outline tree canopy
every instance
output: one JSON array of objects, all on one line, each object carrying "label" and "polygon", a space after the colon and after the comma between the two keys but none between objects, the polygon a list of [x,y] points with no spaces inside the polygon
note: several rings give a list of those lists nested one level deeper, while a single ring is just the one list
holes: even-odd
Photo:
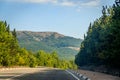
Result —
[{"label": "tree canopy", "polygon": [[78,63],[76,64],[80,66],[91,65],[96,65],[94,66],[104,65],[109,67],[116,68],[120,69],[120,62],[119,64],[120,58],[120,48],[119,50],[120,46],[120,4],[119,6],[116,2],[116,4],[113,4],[113,6],[108,8],[104,6],[103,5],[102,16],[100,18],[95,20],[92,24],[90,23],[87,34],[84,38],[84,40],[81,45],[80,50],[76,57],[75,62]]}]

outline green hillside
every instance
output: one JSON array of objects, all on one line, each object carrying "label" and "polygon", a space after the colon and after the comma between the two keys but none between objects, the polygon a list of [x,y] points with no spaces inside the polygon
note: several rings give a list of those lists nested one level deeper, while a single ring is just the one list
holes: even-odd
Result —
[{"label": "green hillside", "polygon": [[45,50],[47,52],[57,51],[58,52],[60,57],[62,58],[60,59],[66,59],[70,60],[75,58],[73,57],[78,53],[81,41],[82,41],[82,39],[78,39],[71,37],[65,36],[61,34],[54,32],[39,32],[23,31],[17,31],[17,36],[20,46],[25,48],[31,51],[36,52],[39,50]]}]

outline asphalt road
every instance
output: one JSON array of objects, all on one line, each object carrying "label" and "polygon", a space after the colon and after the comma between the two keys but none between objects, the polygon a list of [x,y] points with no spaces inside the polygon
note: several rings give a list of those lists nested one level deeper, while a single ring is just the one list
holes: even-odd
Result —
[{"label": "asphalt road", "polygon": [[33,69],[29,68],[30,69],[25,68],[27,69],[15,69],[11,70],[13,69],[9,70],[6,70],[0,71],[0,80],[78,80],[76,76],[68,71],[64,70],[57,69],[47,68],[31,68]]}]

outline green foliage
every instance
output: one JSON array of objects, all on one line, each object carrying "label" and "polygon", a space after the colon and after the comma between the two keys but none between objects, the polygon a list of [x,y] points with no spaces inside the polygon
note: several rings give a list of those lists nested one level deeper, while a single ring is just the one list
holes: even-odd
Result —
[{"label": "green foliage", "polygon": [[9,26],[5,20],[5,22],[1,21],[0,22],[0,66],[4,66],[8,67],[13,66],[28,66],[30,67],[45,66],[57,68],[68,69],[66,68],[74,69],[78,68],[74,66],[76,66],[74,62],[72,61],[66,61],[60,60],[56,51],[52,52],[51,51],[48,53],[42,50],[38,51],[38,52],[33,54],[32,52],[28,51],[24,48],[20,48],[18,44],[16,32],[15,28],[14,31],[11,32]]},{"label": "green foliage", "polygon": [[7,25],[6,20],[5,22],[1,21],[0,22],[0,65],[7,66],[14,65],[14,61],[15,63],[14,58],[11,58],[15,56],[15,52],[16,54],[19,47],[16,39],[17,38],[14,38],[12,34],[10,32]]},{"label": "green foliage", "polygon": [[56,52],[48,53],[47,53],[42,50],[38,52],[35,54],[35,55],[37,59],[38,66],[45,66],[57,68],[68,69],[66,68],[75,69],[78,67],[75,67],[75,63],[72,61],[70,61],[60,60],[57,53]]},{"label": "green foliage", "polygon": [[100,65],[104,65],[115,68],[120,68],[120,63],[117,61],[120,61],[120,48],[119,50],[120,44],[120,6],[112,5],[114,6],[109,8],[103,7],[102,13],[104,14],[101,17],[95,21],[94,22],[91,26],[91,23],[90,26],[88,30],[87,35],[84,40],[81,44],[81,49],[79,53],[77,55],[75,61],[77,64],[77,65],[81,66],[88,65],[93,65],[97,66]]}]

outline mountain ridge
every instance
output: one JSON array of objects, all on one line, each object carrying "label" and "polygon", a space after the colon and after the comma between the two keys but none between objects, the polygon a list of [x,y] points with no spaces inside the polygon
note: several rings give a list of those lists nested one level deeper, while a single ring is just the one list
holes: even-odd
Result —
[{"label": "mountain ridge", "polygon": [[83,40],[84,39],[74,37],[72,36],[65,35],[58,32],[52,31],[29,31],[25,30],[27,31],[17,31],[17,33],[24,32],[35,33],[46,34],[46,35],[49,34],[47,35],[54,34],[59,35],[61,37],[65,37],[66,36],[74,38]]},{"label": "mountain ridge", "polygon": [[80,44],[82,41],[82,39],[77,39],[73,37],[65,36],[64,35],[57,32],[42,32],[26,31],[17,31],[17,38],[20,45],[22,47],[26,48],[28,50],[35,52],[39,50],[43,50],[47,52],[56,51],[58,52],[59,56],[61,56],[62,59],[69,58],[70,60],[72,56],[72,60],[78,52],[79,51],[78,49],[80,45]]}]

